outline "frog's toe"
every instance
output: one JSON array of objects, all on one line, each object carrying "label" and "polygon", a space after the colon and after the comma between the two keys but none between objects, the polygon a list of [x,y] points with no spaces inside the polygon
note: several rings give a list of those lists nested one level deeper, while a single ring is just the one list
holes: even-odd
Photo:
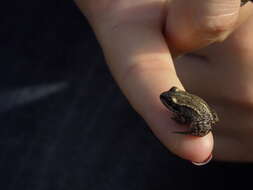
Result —
[{"label": "frog's toe", "polygon": [[172,133],[178,134],[191,135],[192,135],[192,131],[175,131]]},{"label": "frog's toe", "polygon": [[205,131],[198,131],[190,130],[188,131],[174,131],[173,133],[186,135],[190,135],[200,137],[202,137],[208,134],[211,130]]}]

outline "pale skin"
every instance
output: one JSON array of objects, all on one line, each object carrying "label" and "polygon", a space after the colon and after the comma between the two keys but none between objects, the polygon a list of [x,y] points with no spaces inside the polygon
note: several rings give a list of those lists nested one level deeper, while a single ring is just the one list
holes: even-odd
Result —
[{"label": "pale skin", "polygon": [[[196,162],[204,162],[212,152],[215,159],[226,161],[253,161],[253,144],[252,140],[253,134],[253,3],[248,3],[240,9],[240,0],[175,0],[171,1],[161,0],[74,0],[77,4],[92,26],[102,47],[109,67],[113,76],[132,106],[143,118],[157,137],[171,152],[184,159]],[[160,93],[169,90],[173,85],[187,90],[205,99],[218,113],[221,121],[214,129],[214,131],[203,137],[196,137],[171,133],[180,129],[185,129],[185,126],[181,126],[170,119],[171,114],[159,100]]]}]

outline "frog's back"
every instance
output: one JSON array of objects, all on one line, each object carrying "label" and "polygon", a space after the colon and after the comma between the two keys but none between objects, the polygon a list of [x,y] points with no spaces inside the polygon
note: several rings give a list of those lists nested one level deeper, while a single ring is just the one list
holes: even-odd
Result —
[{"label": "frog's back", "polygon": [[199,97],[194,95],[187,92],[182,92],[181,90],[180,95],[183,98],[178,99],[178,104],[186,107],[191,109],[196,112],[200,116],[206,117],[210,117],[211,115],[211,119],[213,117],[211,111],[210,112],[210,107],[208,105],[204,100]]}]

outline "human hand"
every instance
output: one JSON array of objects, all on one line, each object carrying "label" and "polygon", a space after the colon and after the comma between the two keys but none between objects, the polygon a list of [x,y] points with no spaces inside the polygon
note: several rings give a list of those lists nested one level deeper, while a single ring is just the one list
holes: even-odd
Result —
[{"label": "human hand", "polygon": [[[181,157],[188,160],[196,162],[202,162],[208,158],[212,151],[213,147],[213,139],[212,132],[202,138],[171,133],[183,127],[170,120],[171,114],[161,103],[159,99],[160,93],[169,89],[174,86],[184,89],[176,73],[172,58],[180,54],[196,50],[218,41],[222,41],[227,38],[232,31],[248,19],[252,11],[251,5],[245,5],[242,11],[239,0],[193,0],[185,2],[185,0],[168,1],[164,0],[103,0],[99,1],[85,0],[76,0],[77,4],[88,19],[92,26],[103,49],[109,67],[114,77],[131,104],[135,109],[145,120],[149,125],[152,131],[169,150]],[[208,89],[206,84],[199,91],[194,88],[198,83],[187,83],[187,76],[192,80],[193,76],[186,75],[183,79],[189,89],[195,89],[191,92],[201,92],[202,97],[212,100],[213,90],[208,95],[202,92]],[[190,69],[195,71],[196,76],[200,76],[199,72],[203,72],[197,67],[191,67]],[[183,73],[188,69],[185,67],[181,67],[180,71]],[[206,69],[210,68],[204,65],[202,65]],[[216,85],[221,85],[218,81]],[[184,60],[188,61],[188,57]],[[211,76],[212,71],[209,71]]]}]

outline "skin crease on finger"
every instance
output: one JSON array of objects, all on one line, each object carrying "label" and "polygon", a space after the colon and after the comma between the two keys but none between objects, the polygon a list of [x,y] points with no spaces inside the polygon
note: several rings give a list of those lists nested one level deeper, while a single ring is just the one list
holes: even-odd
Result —
[{"label": "skin crease on finger", "polygon": [[[205,138],[200,138],[188,136],[176,135],[171,135],[169,127],[181,127],[175,125],[170,119],[170,113],[162,105],[158,98],[160,92],[167,90],[171,86],[176,84],[182,88],[180,81],[176,78],[172,79],[175,74],[168,76],[168,63],[172,63],[171,57],[166,55],[170,53],[165,46],[160,31],[152,27],[159,27],[161,20],[158,19],[164,14],[160,12],[158,17],[153,17],[158,9],[146,9],[154,6],[149,3],[147,7],[139,10],[141,2],[146,5],[146,1],[138,1],[139,7],[135,9],[134,13],[130,11],[132,7],[127,7],[126,12],[118,18],[128,25],[115,22],[117,15],[125,9],[118,9],[120,6],[115,10],[121,10],[118,12],[114,10],[112,14],[100,14],[100,18],[103,18],[103,22],[98,22],[93,14],[89,20],[102,46],[109,66],[116,80],[134,108],[138,111],[151,127],[152,130],[165,146],[178,155],[183,158],[198,162],[205,160],[208,157],[213,146],[212,133],[208,134]],[[193,87],[197,85],[193,81],[187,89],[194,89],[193,92],[199,92]],[[212,99],[207,97],[212,97],[213,91],[206,96],[215,106],[216,102]],[[159,66],[155,66],[155,72],[150,72],[156,62],[159,62]],[[215,150],[216,158],[223,159],[224,157],[220,156]],[[82,0],[78,0],[79,7],[83,7],[81,1]],[[200,87],[199,91],[203,91],[207,85],[202,88]],[[132,64],[139,65],[132,67],[128,66]],[[157,4],[158,1],[148,1]],[[102,17],[106,15],[111,15],[107,18]],[[231,158],[227,157],[225,158],[231,161]],[[145,21],[140,19],[145,17]],[[190,84],[184,81],[182,83]],[[108,0],[102,2],[110,2]],[[161,1],[163,5],[165,1]],[[200,76],[198,72],[196,76]],[[117,23],[116,28],[114,23]],[[143,104],[143,99],[146,102]],[[108,13],[111,11],[104,11]],[[152,61],[150,62],[150,56]]]}]

